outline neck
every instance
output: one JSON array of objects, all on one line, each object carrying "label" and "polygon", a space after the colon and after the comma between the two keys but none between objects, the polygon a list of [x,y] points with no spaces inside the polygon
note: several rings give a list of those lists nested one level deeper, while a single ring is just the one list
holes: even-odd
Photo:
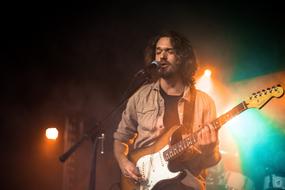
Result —
[{"label": "neck", "polygon": [[181,95],[184,91],[184,86],[185,86],[181,78],[179,77],[172,77],[171,79],[167,79],[163,78],[160,79],[160,86],[164,91],[166,94],[171,95],[178,96],[176,95]]}]

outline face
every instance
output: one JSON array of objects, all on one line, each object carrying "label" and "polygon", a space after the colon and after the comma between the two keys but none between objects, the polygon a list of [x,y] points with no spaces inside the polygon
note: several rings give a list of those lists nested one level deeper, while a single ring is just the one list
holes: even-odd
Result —
[{"label": "face", "polygon": [[171,41],[169,37],[163,37],[159,39],[156,45],[155,56],[155,60],[159,62],[161,67],[160,67],[159,71],[162,78],[167,78],[171,77],[176,74],[179,68],[180,63],[179,62],[175,51],[171,43]]}]

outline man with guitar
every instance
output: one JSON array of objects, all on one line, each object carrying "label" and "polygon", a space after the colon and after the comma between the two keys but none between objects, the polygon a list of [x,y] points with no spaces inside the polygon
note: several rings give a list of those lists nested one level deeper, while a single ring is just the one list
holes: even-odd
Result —
[{"label": "man with guitar", "polygon": [[[151,82],[142,86],[135,94],[130,97],[127,104],[118,127],[114,134],[114,153],[122,173],[121,190],[144,190],[148,189],[179,190],[206,189],[205,181],[207,168],[213,166],[218,163],[221,157],[218,146],[218,133],[209,122],[216,118],[216,109],[213,100],[205,93],[194,88],[194,77],[197,67],[196,59],[194,52],[188,39],[174,31],[167,31],[160,34],[153,38],[145,50],[145,61],[148,65],[154,60],[159,63],[159,70],[151,75]],[[193,139],[194,143],[183,154],[179,154],[180,149],[187,145],[182,143],[176,148],[172,148],[171,144],[188,137],[196,131],[196,138]],[[172,157],[176,158],[168,162]],[[168,148],[168,152],[164,150]]]}]

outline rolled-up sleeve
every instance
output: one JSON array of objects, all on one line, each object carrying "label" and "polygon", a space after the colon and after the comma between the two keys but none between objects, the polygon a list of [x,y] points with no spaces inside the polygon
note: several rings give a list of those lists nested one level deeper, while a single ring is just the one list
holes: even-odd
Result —
[{"label": "rolled-up sleeve", "polygon": [[135,96],[132,96],[128,101],[128,102],[125,109],[122,114],[122,118],[116,130],[113,135],[113,138],[122,142],[129,143],[129,140],[134,138],[134,135],[135,137],[137,131],[137,127],[138,123],[137,122],[136,107],[136,103]]},{"label": "rolled-up sleeve", "polygon": [[[219,139],[217,142],[209,145],[205,145],[201,147],[202,153],[201,157],[200,166],[202,168],[207,168],[212,166],[218,163],[221,158],[221,156],[219,150]],[[204,115],[204,122],[205,124],[209,124],[211,122],[215,119],[216,119],[216,107],[214,102],[211,97],[208,96],[207,100],[207,104],[208,106],[206,110],[205,108]]]},{"label": "rolled-up sleeve", "polygon": [[[205,169],[209,167],[213,166],[219,162],[221,158],[221,156],[219,150],[219,140],[215,143],[214,143],[207,145],[200,146],[202,152],[203,153],[198,156],[199,164],[198,163],[199,169]],[[203,114],[204,124],[208,124],[214,120],[215,118],[216,120],[216,107],[214,102],[212,98],[207,95],[206,96],[204,102],[205,108],[203,112]]]}]

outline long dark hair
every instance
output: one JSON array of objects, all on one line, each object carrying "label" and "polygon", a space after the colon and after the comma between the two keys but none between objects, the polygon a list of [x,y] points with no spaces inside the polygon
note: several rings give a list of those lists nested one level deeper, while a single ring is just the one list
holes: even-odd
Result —
[{"label": "long dark hair", "polygon": [[[146,48],[145,47],[145,52],[144,56],[145,62],[146,65],[150,64],[155,58],[155,53],[156,45],[159,39],[163,37],[169,37],[172,45],[175,51],[178,58],[181,62],[181,66],[180,71],[183,81],[185,84],[194,85],[195,81],[194,79],[194,75],[197,69],[197,63],[195,54],[189,40],[184,36],[174,31],[164,31],[159,34],[150,40]],[[158,76],[154,74],[150,77],[152,82],[157,80]]]}]

